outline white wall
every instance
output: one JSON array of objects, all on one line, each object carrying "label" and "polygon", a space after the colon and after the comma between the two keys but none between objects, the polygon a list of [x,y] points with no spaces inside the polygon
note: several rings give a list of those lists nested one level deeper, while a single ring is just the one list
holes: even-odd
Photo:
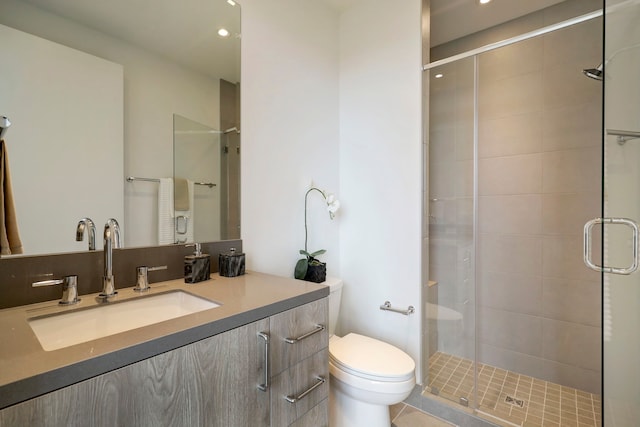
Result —
[{"label": "white wall", "polygon": [[[311,180],[322,188],[336,193],[342,204],[338,217],[331,223],[317,197],[310,197],[310,250],[327,249],[328,274],[342,277],[345,282],[341,312],[341,333],[355,331],[386,340],[406,350],[418,362],[420,357],[421,183],[421,67],[420,0],[357,2],[340,16],[321,2],[285,0],[243,0],[242,5],[243,32],[242,65],[242,112],[244,155],[242,159],[242,235],[249,269],[292,277],[294,264],[304,243],[303,196]],[[385,299],[400,307],[415,306],[418,312],[408,317],[378,310]]]},{"label": "white wall", "polygon": [[[340,161],[341,193],[347,207],[340,223],[340,240],[342,275],[345,283],[342,306],[340,332],[354,331],[383,339],[407,351],[414,359],[419,369],[420,352],[421,210],[422,172],[421,113],[421,9],[419,0],[379,0],[372,2],[360,0],[341,16],[340,95]],[[399,309],[414,305],[418,312],[410,317],[378,310],[386,299]]]},{"label": "white wall", "polygon": [[[242,121],[242,239],[249,269],[291,277],[300,249],[304,247],[304,196],[312,180],[316,186],[336,194],[347,205],[351,202],[342,197],[339,178],[338,83],[338,14],[321,2],[289,0],[243,0],[242,5]],[[314,192],[309,198],[309,250],[326,249],[327,253],[320,258],[327,262],[328,275],[341,275],[339,237],[340,213],[334,222],[329,219],[320,195]]]}]

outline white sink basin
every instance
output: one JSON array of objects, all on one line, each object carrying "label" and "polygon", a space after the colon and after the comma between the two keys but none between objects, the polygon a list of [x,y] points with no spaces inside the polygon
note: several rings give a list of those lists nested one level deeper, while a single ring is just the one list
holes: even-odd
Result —
[{"label": "white sink basin", "polygon": [[220,304],[198,297],[182,291],[173,291],[166,293],[141,297],[120,302],[112,302],[87,309],[82,309],[56,315],[33,318],[28,320],[31,327],[46,352],[93,340],[126,331],[220,306]]}]

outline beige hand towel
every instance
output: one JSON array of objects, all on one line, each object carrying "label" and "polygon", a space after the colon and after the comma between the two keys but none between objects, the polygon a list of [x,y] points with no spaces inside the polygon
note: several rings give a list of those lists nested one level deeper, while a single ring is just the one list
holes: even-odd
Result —
[{"label": "beige hand towel", "polygon": [[22,244],[20,239],[14,203],[6,144],[4,140],[0,140],[0,255],[23,254]]},{"label": "beige hand towel", "polygon": [[188,211],[191,209],[190,204],[189,188],[187,180],[183,178],[174,178],[174,209],[177,211]]}]

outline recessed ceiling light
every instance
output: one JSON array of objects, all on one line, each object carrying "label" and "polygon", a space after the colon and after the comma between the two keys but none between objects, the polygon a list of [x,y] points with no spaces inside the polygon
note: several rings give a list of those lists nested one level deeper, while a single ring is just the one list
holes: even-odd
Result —
[{"label": "recessed ceiling light", "polygon": [[228,37],[230,34],[228,30],[224,28],[220,28],[218,31],[218,35],[222,37]]},{"label": "recessed ceiling light", "polygon": [[478,0],[478,3],[482,5],[482,4],[486,4],[490,2],[492,0]]},{"label": "recessed ceiling light", "polygon": [[437,79],[444,77],[445,76],[441,73],[438,73],[437,75],[436,73],[434,77]]}]

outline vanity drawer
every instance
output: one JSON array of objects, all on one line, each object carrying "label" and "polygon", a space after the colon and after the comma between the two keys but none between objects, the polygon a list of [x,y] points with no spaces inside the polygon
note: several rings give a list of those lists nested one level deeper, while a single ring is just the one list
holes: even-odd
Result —
[{"label": "vanity drawer", "polygon": [[290,425],[289,427],[329,427],[329,399],[327,398],[320,403],[307,412],[307,413]]},{"label": "vanity drawer", "polygon": [[328,347],[328,297],[321,299],[270,317],[271,349],[271,375],[274,376],[319,351]]},{"label": "vanity drawer", "polygon": [[293,425],[300,426],[306,425],[316,427],[328,425],[328,405],[329,384],[328,347],[299,362],[294,366],[274,377],[272,381],[271,398],[271,426],[276,427],[281,427]]}]

